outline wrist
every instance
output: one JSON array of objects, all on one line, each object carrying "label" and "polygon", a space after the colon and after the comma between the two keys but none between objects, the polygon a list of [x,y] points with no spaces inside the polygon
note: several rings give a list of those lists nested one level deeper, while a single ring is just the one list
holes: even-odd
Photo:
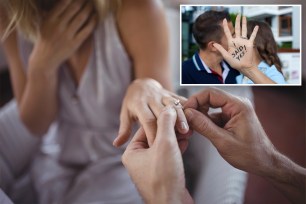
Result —
[{"label": "wrist", "polygon": [[38,42],[36,42],[32,52],[29,58],[29,65],[31,65],[37,67],[48,67],[48,69],[57,69],[63,61],[59,60],[54,57],[56,53],[48,48],[50,47],[45,44],[46,43],[40,42],[38,39]]},{"label": "wrist", "polygon": [[29,60],[28,65],[28,74],[29,78],[32,78],[36,80],[40,78],[43,79],[48,79],[46,80],[52,79],[55,77],[57,77],[57,73],[59,65],[48,63],[50,62],[45,61],[42,59],[32,58],[32,56]]},{"label": "wrist", "polygon": [[137,78],[139,79],[135,79],[134,82],[135,84],[139,83],[143,83],[145,84],[154,86],[159,88],[163,88],[161,84],[157,81],[151,78]]},{"label": "wrist", "polygon": [[259,71],[257,67],[258,66],[253,66],[246,68],[241,68],[243,69],[239,70],[243,75],[251,79],[255,77],[256,76],[258,71]]},{"label": "wrist", "polygon": [[186,193],[184,189],[174,188],[168,188],[162,185],[156,185],[156,187],[152,188],[149,195],[147,197],[143,197],[145,198],[145,203],[152,204],[158,203],[163,204],[183,204],[184,202],[184,198],[186,201]]},{"label": "wrist", "polygon": [[300,187],[304,185],[304,181],[306,174],[306,170],[298,165],[296,164],[288,158],[277,151],[276,150],[273,152],[273,156],[271,168],[268,169],[265,176],[271,180],[275,182],[283,183],[294,184]]}]

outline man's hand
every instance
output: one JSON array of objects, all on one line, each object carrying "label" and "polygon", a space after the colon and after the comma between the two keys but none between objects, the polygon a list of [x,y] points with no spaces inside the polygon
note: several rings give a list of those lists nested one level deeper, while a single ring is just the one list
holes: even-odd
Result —
[{"label": "man's hand", "polygon": [[188,192],[185,188],[185,180],[184,171],[181,153],[178,144],[174,128],[176,122],[177,116],[175,108],[168,105],[159,115],[157,121],[157,132],[155,140],[150,148],[143,128],[140,128],[131,141],[123,155],[122,160],[138,190],[146,203],[190,203],[192,200]]},{"label": "man's hand", "polygon": [[[290,160],[276,150],[268,138],[260,123],[250,102],[246,99],[236,97],[217,89],[208,89],[193,96],[184,104],[186,117],[189,122],[190,127],[209,139],[217,149],[221,156],[229,163],[233,166],[239,169],[262,176],[272,181],[273,184],[292,201],[298,203],[305,203],[305,186],[306,170]],[[210,115],[208,113],[208,108],[221,108],[222,112]]]},{"label": "man's hand", "polygon": [[[272,163],[274,148],[264,131],[258,119],[250,102],[246,99],[241,99],[217,89],[208,89],[193,96],[185,103],[185,113],[189,123],[192,128],[209,139],[216,147],[223,158],[235,167],[249,172],[258,173],[262,172],[261,167],[264,166],[271,169],[273,167],[268,165]],[[221,108],[223,112],[210,115],[208,115],[208,109],[211,108]]]}]

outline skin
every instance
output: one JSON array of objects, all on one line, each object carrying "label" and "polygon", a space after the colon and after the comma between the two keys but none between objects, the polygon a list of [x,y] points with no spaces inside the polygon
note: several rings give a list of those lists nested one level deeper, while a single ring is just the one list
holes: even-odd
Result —
[{"label": "skin", "polygon": [[[299,166],[277,151],[269,139],[262,127],[251,104],[247,99],[237,97],[223,91],[216,89],[208,89],[190,97],[184,106],[186,116],[189,123],[190,127],[211,141],[221,155],[228,163],[237,168],[263,177],[269,181],[293,203],[305,203],[305,199],[306,169]],[[173,120],[166,119],[171,122],[158,123],[157,137],[165,139],[164,144],[154,144],[152,147],[147,149],[147,141],[143,138],[141,141],[143,146],[139,149],[135,148],[136,142],[132,141],[124,154],[123,161],[140,192],[147,192],[149,193],[141,193],[145,200],[154,201],[151,196],[150,192],[154,192],[155,186],[151,183],[146,181],[158,181],[158,186],[170,186],[172,182],[175,187],[170,188],[165,188],[167,193],[168,197],[173,197],[182,198],[182,194],[184,185],[182,175],[182,171],[183,165],[181,161],[181,154],[178,154],[178,145],[174,142],[175,134],[173,130],[169,131],[173,125]],[[221,113],[208,114],[209,108],[221,108]],[[146,174],[145,180],[139,172],[149,172],[153,170],[158,170],[158,174]],[[162,156],[158,156],[162,150],[163,145],[165,146]],[[159,122],[164,119],[160,115]],[[166,143],[172,141],[171,146]],[[157,195],[164,195],[161,191],[160,194],[154,194]],[[167,199],[162,200],[166,203]],[[158,157],[158,162],[156,161],[156,157]]]},{"label": "skin", "polygon": [[158,126],[156,136],[156,138],[151,146],[149,146],[147,138],[143,129],[141,127],[137,132],[126,149],[122,157],[123,164],[127,169],[139,192],[144,199],[145,203],[175,204],[184,203],[193,203],[192,199],[185,186],[184,168],[178,141],[177,140],[175,132],[175,125],[177,117],[176,108],[172,105],[170,105],[165,107],[158,117],[157,122]]},{"label": "skin", "polygon": [[[93,5],[90,1],[80,0],[76,1],[64,0],[56,4],[54,8],[44,16],[39,37],[34,44],[34,48],[30,56],[27,76],[25,73],[18,50],[16,34],[14,33],[3,42],[11,73],[15,96],[18,102],[21,120],[32,133],[40,136],[47,132],[50,125],[57,117],[59,108],[58,99],[58,69],[62,63],[66,63],[77,87],[81,78],[93,48],[92,34],[97,23],[97,17],[93,10]],[[118,31],[125,47],[133,63],[133,69],[136,80],[129,88],[122,107],[119,137],[114,143],[117,147],[129,139],[131,124],[138,120],[144,127],[150,138],[154,138],[152,134],[156,128],[156,115],[161,111],[163,106],[173,102],[181,97],[170,94],[166,89],[171,89],[170,82],[170,69],[168,65],[168,32],[165,18],[161,2],[153,0],[123,0],[116,17]],[[181,109],[177,109],[178,113],[178,125],[177,130],[184,134],[188,133],[189,129],[184,115]],[[184,130],[180,127],[184,121]],[[139,88],[144,86],[148,88]],[[82,25],[87,22],[86,26]],[[86,6],[83,6],[86,1]]]},{"label": "skin", "polygon": [[256,37],[257,32],[259,28],[258,26],[255,27],[252,34],[248,40],[247,37],[247,21],[245,15],[242,21],[242,25],[240,28],[240,22],[241,16],[237,15],[235,26],[235,36],[233,37],[228,26],[226,18],[223,22],[223,26],[228,45],[226,50],[221,44],[215,43],[212,45],[220,52],[223,57],[231,66],[250,79],[256,84],[275,84],[275,82],[266,76],[258,69],[257,65],[258,65],[255,59],[256,54],[253,49],[254,45],[254,40]]},{"label": "skin", "polygon": [[[169,92],[171,89],[170,81],[171,77],[169,62],[169,50],[168,27],[166,23],[165,14],[163,10],[161,1],[136,0],[128,1],[123,1],[122,12],[118,12],[118,24],[121,35],[127,50],[130,54],[134,65],[136,81],[131,84],[128,89],[122,107],[120,117],[120,126],[117,138],[113,142],[114,146],[118,147],[127,142],[130,136],[132,124],[137,120],[143,127],[151,145],[156,135],[156,118],[162,110],[165,105],[172,104],[178,99],[183,102],[185,99]],[[189,128],[184,114],[181,109],[177,109],[178,117],[176,128],[181,134],[188,134]],[[141,104],[142,108],[138,108]]]}]

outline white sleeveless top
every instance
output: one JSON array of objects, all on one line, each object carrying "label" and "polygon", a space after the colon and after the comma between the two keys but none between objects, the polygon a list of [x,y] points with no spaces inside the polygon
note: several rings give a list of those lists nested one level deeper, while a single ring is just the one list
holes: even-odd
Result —
[{"label": "white sleeveless top", "polygon": [[[141,200],[127,172],[121,162],[121,158],[124,148],[118,149],[111,144],[119,132],[119,117],[121,106],[126,90],[132,79],[132,67],[131,62],[122,44],[116,27],[116,23],[113,16],[109,15],[97,28],[94,33],[94,49],[77,88],[70,73],[65,65],[60,68],[59,77],[59,102],[60,106],[58,118],[50,128],[42,143],[41,150],[34,162],[32,173],[36,189],[39,195],[39,203],[134,203],[141,203]],[[21,48],[25,62],[26,62],[31,51],[31,47],[23,43]]]}]

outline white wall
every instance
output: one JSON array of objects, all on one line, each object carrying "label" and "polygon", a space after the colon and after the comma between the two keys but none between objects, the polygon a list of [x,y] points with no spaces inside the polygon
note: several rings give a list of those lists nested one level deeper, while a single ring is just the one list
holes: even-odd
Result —
[{"label": "white wall", "polygon": [[300,49],[300,28],[301,30],[300,23],[301,19],[300,18],[300,10],[298,6],[294,6],[293,9],[292,18],[293,40],[292,44],[292,48],[299,49]]}]

